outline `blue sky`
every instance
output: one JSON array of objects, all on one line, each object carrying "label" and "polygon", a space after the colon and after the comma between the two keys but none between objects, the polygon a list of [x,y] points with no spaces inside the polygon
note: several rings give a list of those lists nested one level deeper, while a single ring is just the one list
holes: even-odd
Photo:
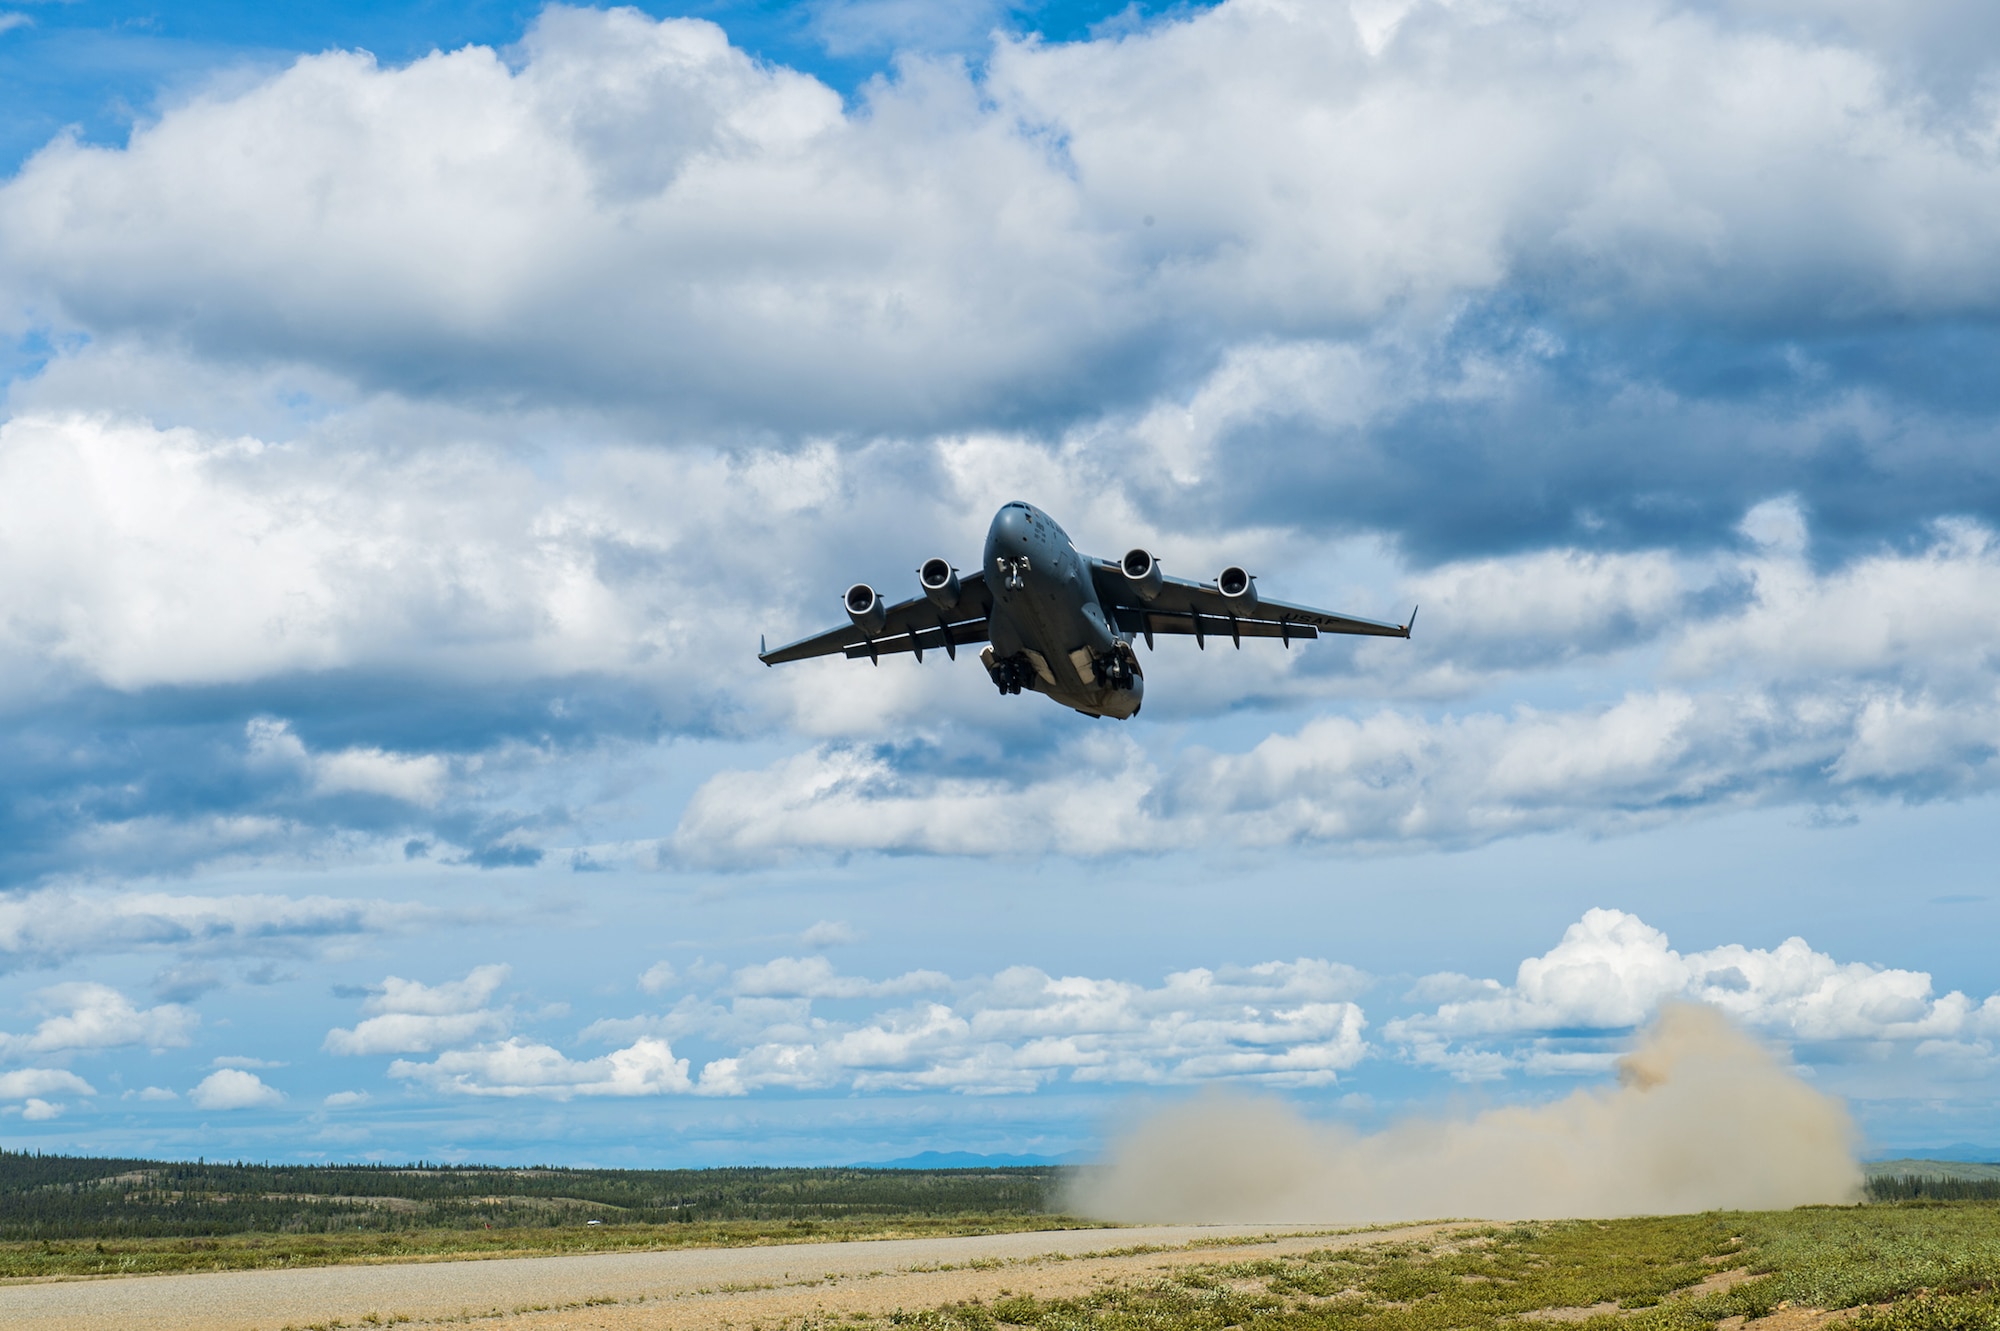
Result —
[{"label": "blue sky", "polygon": [[[869,3],[621,9],[492,5],[144,8],[84,3],[0,7],[0,66],[13,93],[0,195],[0,301],[9,349],[0,471],[0,1134],[11,1146],[174,1155],[686,1164],[876,1160],[928,1149],[1064,1154],[1203,1084],[1258,1088],[1353,1124],[1557,1096],[1593,1082],[1664,1001],[1717,1004],[1851,1103],[1873,1150],[2000,1144],[1993,790],[2000,775],[2000,453],[1991,369],[2000,301],[2000,21],[1974,3],[1260,4],[1122,9]],[[1032,499],[1099,554],[1144,545],[1186,575],[1244,561],[1275,595],[1387,619],[1424,604],[1416,640],[1155,653],[1143,719],[1117,726],[996,693],[970,662],[758,666],[752,647],[827,625],[849,581],[907,590],[924,557],[970,561],[995,507]]]}]

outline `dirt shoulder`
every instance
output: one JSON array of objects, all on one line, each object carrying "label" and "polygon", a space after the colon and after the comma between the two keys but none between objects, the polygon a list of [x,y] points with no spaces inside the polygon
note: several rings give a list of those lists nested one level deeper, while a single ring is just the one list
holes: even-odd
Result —
[{"label": "dirt shoulder", "polygon": [[1175,1226],[457,1262],[228,1272],[0,1287],[0,1325],[19,1331],[282,1331],[283,1327],[470,1324],[524,1331],[774,1327],[808,1317],[872,1316],[1012,1293],[1061,1298],[1185,1265],[1417,1237],[1442,1228],[1434,1225],[1370,1232],[1301,1234],[1296,1228]]}]

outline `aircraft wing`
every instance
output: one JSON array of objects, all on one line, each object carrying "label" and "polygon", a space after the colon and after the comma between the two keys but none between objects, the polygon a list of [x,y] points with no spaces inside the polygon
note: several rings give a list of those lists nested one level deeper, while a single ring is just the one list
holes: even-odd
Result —
[{"label": "aircraft wing", "polygon": [[956,646],[987,641],[991,596],[982,571],[959,576],[960,595],[956,605],[946,612],[924,595],[888,607],[883,627],[871,633],[852,623],[758,654],[766,666],[839,653],[851,659],[877,659],[882,655],[905,652],[944,650],[955,656]]},{"label": "aircraft wing", "polygon": [[1168,576],[1150,602],[1140,598],[1116,561],[1093,560],[1091,570],[1100,601],[1124,632],[1151,638],[1157,634],[1229,637],[1236,642],[1245,637],[1312,639],[1323,633],[1408,638],[1411,624],[1393,624],[1334,613],[1260,597],[1253,605],[1245,606],[1240,598],[1224,597],[1216,586]]}]

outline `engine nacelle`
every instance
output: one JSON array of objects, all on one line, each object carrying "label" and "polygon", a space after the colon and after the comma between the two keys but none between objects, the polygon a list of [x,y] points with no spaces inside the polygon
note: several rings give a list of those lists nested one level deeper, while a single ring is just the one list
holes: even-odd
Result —
[{"label": "engine nacelle", "polygon": [[940,609],[948,611],[955,609],[960,599],[961,589],[957,571],[943,558],[934,558],[925,562],[919,571],[921,584],[926,596]]},{"label": "engine nacelle", "polygon": [[879,632],[886,623],[886,607],[874,589],[866,583],[856,583],[845,592],[844,603],[850,618],[856,626],[871,634]]},{"label": "engine nacelle", "polygon": [[1245,609],[1255,607],[1258,601],[1254,578],[1239,566],[1229,566],[1222,570],[1216,581],[1217,590],[1227,599]]},{"label": "engine nacelle", "polygon": [[1126,553],[1121,562],[1121,568],[1135,594],[1143,601],[1150,602],[1157,597],[1164,584],[1164,576],[1156,559],[1146,549],[1134,548]]}]

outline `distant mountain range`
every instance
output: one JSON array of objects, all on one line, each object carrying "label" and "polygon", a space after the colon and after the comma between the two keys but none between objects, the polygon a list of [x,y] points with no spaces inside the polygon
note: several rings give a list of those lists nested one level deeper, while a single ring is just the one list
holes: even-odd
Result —
[{"label": "distant mountain range", "polygon": [[1957,1159],[1936,1158],[1928,1155],[1907,1154],[1894,1159],[1872,1160],[1864,1163],[1864,1172],[1869,1178],[1922,1177],[1979,1181],[2000,1180],[2000,1163],[1984,1163],[1965,1159],[1965,1155],[1985,1155],[1990,1161],[1996,1153],[1989,1151],[1965,1151],[1954,1148],[1951,1152]]},{"label": "distant mountain range", "polygon": [[[1878,1155],[1863,1162],[1869,1176],[1925,1174],[1941,1177],[2000,1178],[2000,1148],[1963,1143],[1931,1149],[1908,1149]],[[1073,1151],[1057,1155],[930,1151],[893,1159],[855,1163],[852,1168],[922,1170],[1068,1166],[1091,1163],[1096,1157],[1093,1152]]]},{"label": "distant mountain range", "polygon": [[1088,1163],[1093,1157],[1090,1152],[1075,1151],[1053,1156],[1028,1154],[984,1154],[961,1151],[926,1151],[915,1155],[890,1160],[857,1163],[853,1168],[930,1170],[1023,1167],[1048,1167]]},{"label": "distant mountain range", "polygon": [[2000,1164],[2000,1146],[1960,1142],[1934,1148],[1907,1148],[1876,1151],[1864,1158],[1871,1166],[1876,1162],[1920,1160],[1973,1164]]}]

